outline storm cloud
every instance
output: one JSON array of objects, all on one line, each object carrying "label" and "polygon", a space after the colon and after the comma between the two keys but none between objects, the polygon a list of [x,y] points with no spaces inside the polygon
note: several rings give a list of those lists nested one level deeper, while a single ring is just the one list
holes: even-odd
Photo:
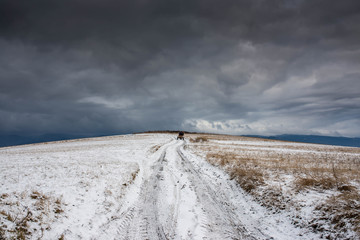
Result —
[{"label": "storm cloud", "polygon": [[0,0],[0,133],[16,133],[37,134],[50,133],[103,134],[126,133],[150,130],[173,129],[239,134],[280,134],[285,133],[360,136],[360,2],[355,0],[343,1],[309,0],[231,0],[227,1],[203,0],[180,1],[170,0],[135,0],[129,1],[101,0]]}]

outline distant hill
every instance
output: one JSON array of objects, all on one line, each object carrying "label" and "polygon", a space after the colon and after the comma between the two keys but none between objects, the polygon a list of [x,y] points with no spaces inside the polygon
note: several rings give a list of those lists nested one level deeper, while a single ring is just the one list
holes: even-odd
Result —
[{"label": "distant hill", "polygon": [[253,137],[258,137],[267,139],[280,140],[298,142],[310,143],[323,144],[332,145],[343,146],[356,147],[360,147],[360,138],[335,137],[326,136],[310,135],[292,135],[286,134],[284,135],[268,136],[252,135],[248,135],[246,136]]}]

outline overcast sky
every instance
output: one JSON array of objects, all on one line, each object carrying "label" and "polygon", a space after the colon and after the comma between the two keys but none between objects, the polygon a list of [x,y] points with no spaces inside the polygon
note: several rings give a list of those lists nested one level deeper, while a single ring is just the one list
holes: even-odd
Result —
[{"label": "overcast sky", "polygon": [[0,133],[33,135],[46,133],[101,134],[126,133],[149,130],[172,129],[238,134],[316,134],[353,137],[360,136],[360,0],[331,1],[321,0],[139,0],[0,0]]}]

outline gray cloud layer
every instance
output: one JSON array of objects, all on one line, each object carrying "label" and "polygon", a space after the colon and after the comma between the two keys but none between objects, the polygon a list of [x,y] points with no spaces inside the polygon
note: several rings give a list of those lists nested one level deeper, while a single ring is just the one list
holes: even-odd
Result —
[{"label": "gray cloud layer", "polygon": [[31,134],[54,132],[104,134],[159,129],[178,129],[245,134],[270,134],[291,133],[360,136],[360,17],[360,1],[278,0],[180,1],[168,0],[158,1],[136,0],[130,1],[100,0],[44,0],[28,1],[0,0],[0,132],[7,133],[25,132]]}]

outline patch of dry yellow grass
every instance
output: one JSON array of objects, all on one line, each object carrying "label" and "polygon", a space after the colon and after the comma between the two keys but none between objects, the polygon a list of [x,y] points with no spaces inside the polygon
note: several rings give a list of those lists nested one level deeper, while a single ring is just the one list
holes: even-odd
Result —
[{"label": "patch of dry yellow grass", "polygon": [[190,142],[197,142],[195,143],[202,142],[206,142],[208,140],[207,137],[203,136],[197,136],[199,137],[194,138],[196,139],[190,138]]},{"label": "patch of dry yellow grass", "polygon": [[[234,179],[239,183],[240,187],[250,194],[264,206],[275,211],[283,210],[289,208],[299,208],[298,204],[286,193],[280,187],[274,187],[271,183],[280,181],[285,175],[288,180],[287,186],[293,189],[293,195],[308,190],[323,192],[327,190],[331,190],[338,193],[337,197],[322,201],[317,208],[319,218],[323,217],[328,213],[335,217],[329,220],[331,224],[335,226],[338,231],[347,231],[349,228],[358,233],[360,238],[359,190],[360,186],[360,148],[354,148],[309,144],[295,144],[283,141],[278,141],[222,135],[194,135],[190,138],[204,137],[208,141],[192,141],[189,148],[208,160],[211,164],[221,167]],[[314,219],[313,227],[319,223],[319,219]],[[350,206],[355,210],[351,211]]]}]

